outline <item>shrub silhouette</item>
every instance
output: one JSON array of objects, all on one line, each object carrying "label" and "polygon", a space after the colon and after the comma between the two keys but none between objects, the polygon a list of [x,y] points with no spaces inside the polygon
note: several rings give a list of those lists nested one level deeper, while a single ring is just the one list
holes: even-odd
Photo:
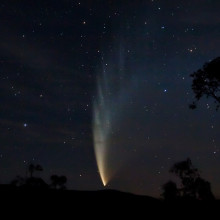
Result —
[{"label": "shrub silhouette", "polygon": [[48,184],[46,183],[45,182],[42,178],[30,177],[29,179],[28,177],[24,185],[20,187],[26,188],[37,189],[46,189],[48,188]]},{"label": "shrub silhouette", "polygon": [[164,191],[162,195],[163,196],[165,200],[176,200],[179,196],[179,191],[178,191],[176,183],[172,181],[169,181],[163,185],[163,191]]},{"label": "shrub silhouette", "polygon": [[51,182],[51,187],[55,189],[66,189],[66,186],[65,185],[67,181],[67,178],[64,176],[62,176],[52,175],[51,178],[50,177],[52,184]]},{"label": "shrub silhouette", "polygon": [[15,179],[11,181],[11,184],[17,187],[19,187],[25,184],[26,181],[25,178],[22,177],[18,175],[18,177],[17,175]]},{"label": "shrub silhouette", "polygon": [[197,190],[198,195],[198,199],[203,200],[213,200],[214,198],[214,197],[211,191],[211,186],[209,182],[199,177],[200,178],[197,178],[195,183]]}]

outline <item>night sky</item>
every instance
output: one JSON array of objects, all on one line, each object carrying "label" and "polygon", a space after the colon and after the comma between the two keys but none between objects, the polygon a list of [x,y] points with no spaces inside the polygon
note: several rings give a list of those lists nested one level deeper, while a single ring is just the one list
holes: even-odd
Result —
[{"label": "night sky", "polygon": [[47,181],[52,174],[67,175],[69,189],[90,190],[104,189],[98,170],[94,149],[93,125],[94,117],[94,104],[98,99],[97,88],[104,83],[103,73],[105,73],[108,86],[107,103],[105,110],[110,116],[111,125],[108,166],[113,169],[114,173],[108,183],[107,188],[160,197],[162,185],[174,176],[168,172],[173,163],[190,158],[193,164],[201,171],[201,176],[211,182],[214,194],[220,197],[220,112],[215,110],[212,99],[202,99],[196,110],[188,109],[194,97],[191,87],[192,79],[189,75],[203,66],[203,64],[219,56],[220,46],[220,19],[219,14],[220,0],[126,0],[122,1],[106,0],[80,1],[70,0],[46,0],[12,1],[8,0],[0,2],[0,183],[8,183],[18,175],[25,176],[27,167],[31,163],[40,164],[45,170],[37,174]]}]

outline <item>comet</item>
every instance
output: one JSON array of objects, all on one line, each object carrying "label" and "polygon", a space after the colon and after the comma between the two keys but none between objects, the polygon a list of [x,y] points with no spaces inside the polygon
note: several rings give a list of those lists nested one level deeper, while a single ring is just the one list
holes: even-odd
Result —
[{"label": "comet", "polygon": [[[101,76],[103,77],[98,78],[98,89],[97,93],[96,98],[93,104],[93,137],[95,154],[98,168],[101,179],[104,186],[106,186],[109,181],[111,177],[111,173],[108,168],[107,159],[108,151],[110,142],[111,124],[111,105],[107,90],[108,90],[108,85],[105,79],[104,75]],[[105,71],[102,73],[105,74]]]},{"label": "comet", "polygon": [[107,186],[109,182],[115,175],[119,169],[126,155],[121,153],[125,151],[121,148],[125,146],[121,142],[121,133],[118,132],[120,125],[120,120],[124,114],[126,103],[130,95],[128,91],[132,91],[132,86],[128,82],[130,81],[126,78],[129,74],[125,70],[125,51],[121,42],[114,47],[114,51],[107,57],[102,56],[101,67],[97,75],[97,84],[95,96],[93,102],[93,117],[92,121],[93,139],[94,150],[98,169],[103,186]]}]

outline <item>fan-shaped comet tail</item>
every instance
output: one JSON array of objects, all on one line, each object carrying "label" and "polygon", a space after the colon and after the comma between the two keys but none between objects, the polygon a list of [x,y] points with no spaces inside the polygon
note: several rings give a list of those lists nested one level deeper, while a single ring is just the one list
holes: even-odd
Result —
[{"label": "fan-shaped comet tail", "polygon": [[[115,140],[118,125],[122,107],[125,101],[128,94],[127,90],[125,90],[121,83],[122,83],[121,78],[125,83],[124,76],[124,62],[123,49],[120,44],[120,49],[116,50],[116,51],[113,57],[108,58],[108,62],[104,62],[104,58],[102,56],[102,71],[98,74],[97,83],[97,92],[93,104],[93,133],[94,149],[98,168],[103,185],[106,186],[107,184],[115,174],[119,168],[121,162],[121,158],[117,154],[120,148]],[[109,62],[109,65],[105,64]]]},{"label": "fan-shaped comet tail", "polygon": [[107,171],[107,167],[106,160],[109,141],[110,123],[110,121],[108,109],[108,101],[105,96],[105,88],[103,83],[103,79],[99,79],[98,82],[98,93],[93,105],[93,130],[94,146],[96,158],[97,163],[101,179],[104,186],[108,183],[110,177]]}]

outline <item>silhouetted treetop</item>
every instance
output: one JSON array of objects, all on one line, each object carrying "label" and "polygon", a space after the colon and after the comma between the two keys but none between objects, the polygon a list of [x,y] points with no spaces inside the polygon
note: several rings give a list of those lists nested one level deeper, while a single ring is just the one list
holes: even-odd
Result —
[{"label": "silhouetted treetop", "polygon": [[179,179],[185,179],[183,178],[189,177],[194,178],[199,177],[198,169],[194,168],[190,159],[188,158],[184,161],[178,162],[174,164],[170,170],[170,172],[175,174],[179,177],[181,178]]},{"label": "silhouetted treetop", "polygon": [[199,100],[204,96],[208,98],[210,97],[214,99],[216,106],[216,110],[219,108],[220,104],[220,57],[218,57],[209,62],[204,64],[202,68],[190,75],[193,79],[192,85],[192,89],[195,95],[195,99],[196,99],[190,106],[191,110],[196,108],[196,101],[200,101]]}]

